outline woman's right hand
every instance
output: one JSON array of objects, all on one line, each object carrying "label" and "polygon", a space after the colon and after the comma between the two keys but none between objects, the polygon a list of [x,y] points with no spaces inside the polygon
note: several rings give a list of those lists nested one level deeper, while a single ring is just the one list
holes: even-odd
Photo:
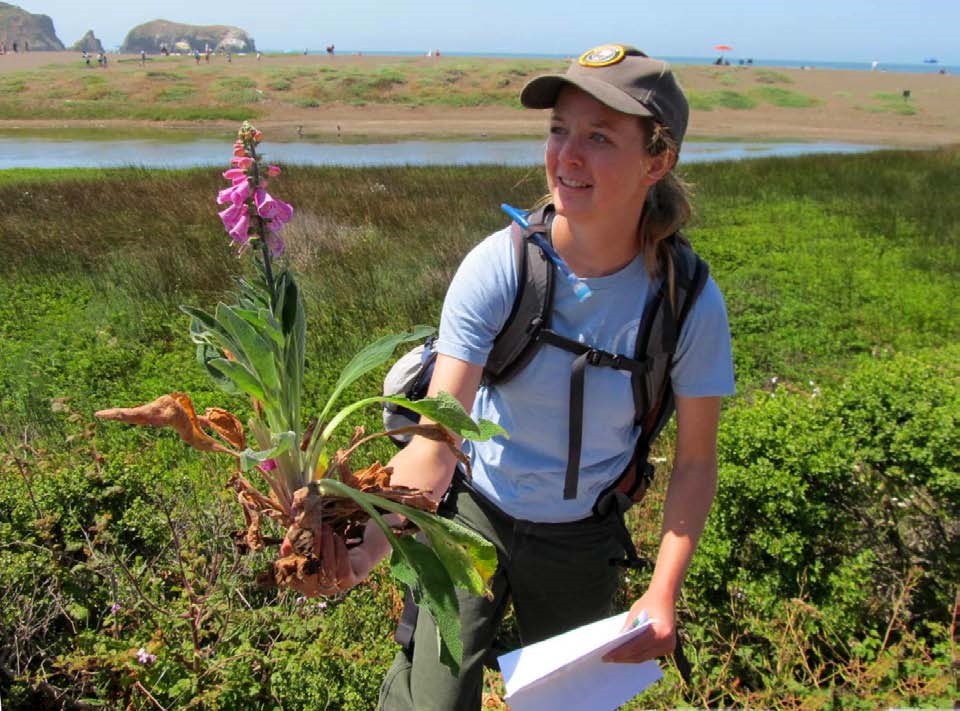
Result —
[{"label": "woman's right hand", "polygon": [[[342,537],[334,532],[328,525],[322,525],[320,536],[314,536],[313,547],[319,566],[315,573],[301,577],[294,575],[288,579],[288,585],[307,597],[328,596],[345,592],[358,584],[368,573],[373,566],[369,564],[369,555],[362,544],[348,549]],[[280,555],[284,557],[294,554],[295,550],[288,533],[280,547]]]}]

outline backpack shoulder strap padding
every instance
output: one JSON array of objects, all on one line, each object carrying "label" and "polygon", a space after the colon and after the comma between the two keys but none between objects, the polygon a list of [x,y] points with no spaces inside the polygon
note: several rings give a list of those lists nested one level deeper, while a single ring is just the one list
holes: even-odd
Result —
[{"label": "backpack shoulder strap padding", "polygon": [[511,235],[517,248],[517,294],[510,314],[495,340],[484,370],[484,378],[487,383],[504,382],[523,369],[537,352],[537,333],[549,325],[553,290],[553,266],[541,248],[527,237],[537,232],[548,235],[553,216],[552,206],[547,206],[532,213],[529,217],[529,227],[522,231],[514,224]]},{"label": "backpack shoulder strap padding", "polygon": [[[645,308],[636,345],[636,359],[645,363],[645,374],[632,377],[635,405],[635,423],[641,427],[641,433],[628,466],[617,480],[601,493],[593,507],[596,516],[605,516],[615,510],[621,512],[643,497],[653,477],[653,468],[648,461],[651,445],[673,414],[674,403],[670,372],[682,328],[689,313],[707,281],[709,274],[708,264],[693,251],[685,238],[679,233],[668,238],[667,246],[671,264],[662,266],[664,277],[657,292]],[[670,285],[673,281],[672,298]]]}]

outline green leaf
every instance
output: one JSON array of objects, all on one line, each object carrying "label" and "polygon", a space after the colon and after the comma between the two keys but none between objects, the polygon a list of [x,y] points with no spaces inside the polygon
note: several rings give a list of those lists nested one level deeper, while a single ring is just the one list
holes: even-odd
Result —
[{"label": "green leaf", "polygon": [[197,347],[196,355],[197,359],[214,381],[216,385],[226,392],[232,394],[237,394],[240,392],[232,380],[220,371],[210,365],[210,361],[222,358],[221,351],[216,348],[205,343],[200,343]]},{"label": "green leaf", "polygon": [[322,494],[344,496],[350,498],[367,511],[389,533],[388,538],[392,542],[396,537],[382,519],[379,509],[401,514],[415,523],[426,535],[437,553],[439,560],[454,584],[476,595],[486,594],[486,583],[495,571],[497,558],[495,548],[485,538],[456,522],[382,497],[361,492],[339,481],[326,477],[315,482]]},{"label": "green leaf", "polygon": [[303,376],[305,364],[306,319],[299,289],[294,278],[287,270],[279,276],[278,289],[280,296],[277,306],[277,314],[284,336],[283,364],[285,375],[283,383],[283,401],[288,409],[289,424],[300,432]]},{"label": "green leaf", "polygon": [[458,675],[463,653],[460,627],[459,606],[454,586],[448,576],[442,574],[437,555],[431,548],[410,537],[398,537],[390,562],[392,573],[411,588],[416,602],[433,617],[438,633],[440,662],[449,668],[452,674]]},{"label": "green leaf", "polygon": [[409,507],[404,513],[427,537],[431,546],[450,576],[455,586],[477,595],[487,594],[487,582],[496,570],[497,564],[496,550],[487,540],[472,530],[445,518]]},{"label": "green leaf", "polygon": [[396,347],[401,344],[413,341],[421,341],[434,332],[434,327],[419,325],[410,332],[384,336],[360,351],[344,368],[319,418],[321,422],[325,421],[336,400],[344,389],[371,370],[381,365],[390,359]]},{"label": "green leaf", "polygon": [[381,396],[382,400],[400,405],[443,425],[463,438],[482,442],[495,436],[508,437],[508,433],[498,424],[484,419],[478,423],[474,421],[455,397],[445,392],[440,392],[437,396],[414,401],[401,395],[391,396]]},{"label": "green leaf", "polygon": [[[322,494],[348,497],[361,506],[381,529],[395,550],[391,565],[404,583],[413,580],[412,569],[420,583],[423,604],[434,618],[441,633],[441,659],[445,664],[454,663],[459,666],[461,652],[459,644],[459,613],[451,614],[451,605],[450,590],[460,587],[475,595],[485,594],[487,581],[496,569],[496,551],[492,544],[481,536],[450,520],[374,495],[366,494],[333,479],[325,478],[312,483]],[[402,513],[423,529],[432,548],[430,556],[425,555],[421,549],[407,544],[407,540],[396,536],[382,517],[380,510]],[[397,567],[398,560],[403,560],[409,568]],[[418,589],[414,583],[415,596]]]},{"label": "green leaf", "polygon": [[183,305],[179,309],[191,317],[190,335],[194,343],[207,343],[213,346],[234,351],[239,350],[230,333],[210,314],[198,308]]},{"label": "green leaf", "polygon": [[267,460],[276,458],[290,450],[296,441],[296,433],[290,431],[279,433],[271,436],[271,440],[274,446],[266,450],[255,451],[249,447],[241,453],[240,461],[242,471],[246,472]]},{"label": "green leaf", "polygon": [[236,313],[234,307],[219,303],[216,310],[216,319],[241,347],[241,353],[235,353],[238,359],[244,357],[247,365],[260,381],[264,388],[272,392],[280,392],[280,380],[276,360],[276,353],[270,341],[249,323]]},{"label": "green leaf", "polygon": [[234,312],[248,323],[261,334],[269,338],[279,350],[284,347],[284,339],[280,324],[277,321],[270,310],[264,308],[256,309],[249,308],[233,307]]},{"label": "green leaf", "polygon": [[250,396],[260,400],[268,407],[275,407],[275,402],[267,396],[255,375],[243,365],[236,361],[230,361],[225,358],[218,358],[207,361],[208,367],[213,368],[232,381],[238,390]]}]

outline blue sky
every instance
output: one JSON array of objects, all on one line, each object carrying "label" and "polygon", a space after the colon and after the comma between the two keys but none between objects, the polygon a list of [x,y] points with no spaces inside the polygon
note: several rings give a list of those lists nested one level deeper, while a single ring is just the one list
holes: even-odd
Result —
[{"label": "blue sky", "polygon": [[926,57],[936,57],[944,64],[960,64],[960,0],[665,0],[279,0],[257,3],[246,0],[25,0],[14,3],[31,12],[50,15],[61,40],[68,46],[91,28],[108,49],[119,45],[132,26],[157,18],[193,24],[227,24],[241,27],[253,36],[259,48],[267,50],[319,50],[331,42],[344,51],[369,51],[524,52],[572,55],[603,42],[624,42],[639,46],[652,54],[667,56],[712,56],[716,43],[734,46],[731,57],[833,61],[919,62]]}]

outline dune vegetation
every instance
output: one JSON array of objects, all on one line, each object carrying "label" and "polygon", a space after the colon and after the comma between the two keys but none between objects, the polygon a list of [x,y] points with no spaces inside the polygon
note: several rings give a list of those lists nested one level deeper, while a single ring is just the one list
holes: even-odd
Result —
[{"label": "dune vegetation", "polygon": [[[958,697],[957,615],[960,592],[960,243],[960,151],[939,150],[703,164],[686,168],[700,208],[689,234],[725,293],[733,336],[739,394],[727,402],[721,426],[719,495],[685,588],[681,614],[683,644],[693,664],[693,686],[686,687],[668,660],[665,678],[629,707],[863,708],[952,705]],[[308,600],[255,586],[254,575],[271,557],[239,551],[231,534],[244,525],[227,484],[229,461],[199,456],[172,434],[94,422],[93,411],[115,404],[148,402],[160,393],[187,390],[199,407],[224,406],[243,416],[248,403],[216,391],[195,359],[180,303],[212,308],[248,267],[234,256],[215,212],[218,170],[0,171],[0,373],[0,696],[4,708],[371,709],[395,648],[392,637],[403,596],[383,569],[346,597]],[[531,204],[545,191],[540,170],[496,167],[347,169],[289,167],[278,180],[284,198],[295,206],[286,255],[304,287],[308,322],[306,401],[327,392],[346,361],[375,336],[437,321],[446,285],[464,252],[504,222],[498,203]],[[660,468],[655,489],[629,521],[642,554],[653,555],[672,438],[664,436],[656,453]],[[253,87],[223,86],[221,92],[266,91],[294,95],[323,78],[263,75]],[[150,93],[188,82],[158,62],[147,69],[178,76],[142,79]],[[499,676],[489,673],[486,708],[505,708]],[[626,579],[621,604],[639,594],[649,570]],[[353,385],[349,397],[378,391],[380,372]],[[379,412],[370,409],[355,422],[378,428]],[[500,642],[517,643],[509,618]],[[24,102],[40,100],[25,87]]]}]

